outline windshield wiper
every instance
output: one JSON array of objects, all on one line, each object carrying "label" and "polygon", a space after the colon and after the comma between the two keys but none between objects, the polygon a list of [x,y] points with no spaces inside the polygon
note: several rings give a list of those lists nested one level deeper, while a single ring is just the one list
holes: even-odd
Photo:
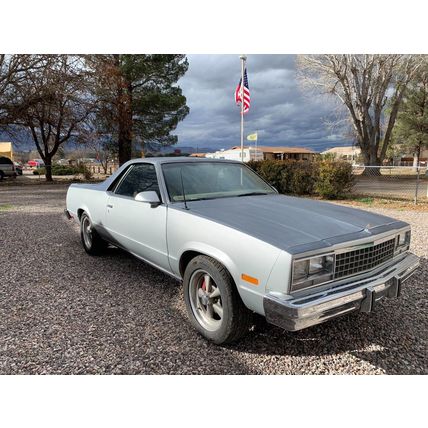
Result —
[{"label": "windshield wiper", "polygon": [[238,197],[249,196],[262,195],[266,195],[269,193],[263,192],[248,192],[250,193],[246,193],[238,195],[236,196]]},{"label": "windshield wiper", "polygon": [[200,197],[202,198],[189,199],[188,197],[187,201],[189,202],[198,201],[210,200],[215,199],[219,199],[219,197]]}]

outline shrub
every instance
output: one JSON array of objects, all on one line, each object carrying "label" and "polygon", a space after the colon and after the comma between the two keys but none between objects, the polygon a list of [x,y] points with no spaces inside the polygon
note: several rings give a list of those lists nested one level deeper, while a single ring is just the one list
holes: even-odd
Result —
[{"label": "shrub", "polygon": [[248,165],[263,178],[277,189],[280,193],[302,195],[309,195],[318,194],[324,198],[333,199],[346,194],[351,190],[353,183],[352,167],[347,162],[317,159],[313,161],[297,161],[289,160],[283,161],[275,160],[253,161],[248,162]]},{"label": "shrub", "polygon": [[256,163],[260,164],[256,166],[256,172],[260,175],[280,192],[282,193],[282,187],[281,189],[282,179],[282,175],[284,166],[281,161],[267,160],[269,161],[259,161]]},{"label": "shrub", "polygon": [[34,170],[33,171],[33,175],[45,175],[46,171],[45,172],[45,168],[38,168]]},{"label": "shrub", "polygon": [[[61,176],[74,175],[79,174],[83,174],[86,180],[92,179],[92,174],[90,170],[83,164],[75,166],[67,165],[52,165],[51,170],[52,168],[52,175]],[[38,168],[32,171],[34,175],[45,175],[46,171],[45,167],[41,168]]]},{"label": "shrub", "polygon": [[79,172],[83,174],[85,179],[87,180],[91,180],[93,177],[93,175],[90,169],[86,165],[82,164],[80,165],[79,166]]},{"label": "shrub", "polygon": [[53,165],[52,168],[52,175],[57,175],[61,176],[68,175],[74,175],[76,172],[76,168],[72,166],[60,165]]},{"label": "shrub", "polygon": [[321,197],[329,199],[336,199],[349,193],[353,186],[354,182],[354,178],[352,172],[352,167],[349,163],[342,161],[336,161],[327,160],[319,162],[319,168],[318,177],[315,184],[315,190]]},{"label": "shrub", "polygon": [[314,193],[314,188],[318,172],[318,164],[314,162],[304,161],[287,161],[283,175],[283,181],[282,188],[284,193],[288,193],[300,195],[310,195]]}]

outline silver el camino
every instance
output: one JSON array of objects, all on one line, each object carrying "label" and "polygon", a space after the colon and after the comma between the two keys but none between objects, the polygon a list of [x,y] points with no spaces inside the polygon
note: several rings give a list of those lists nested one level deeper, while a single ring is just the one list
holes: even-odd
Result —
[{"label": "silver el camino", "polygon": [[407,223],[368,212],[323,202],[281,195],[249,168],[240,162],[190,158],[148,158],[129,161],[104,182],[97,184],[74,184],[68,189],[66,215],[79,222],[83,247],[91,255],[98,255],[110,244],[121,248],[183,282],[185,301],[190,321],[201,334],[218,344],[232,342],[246,333],[251,325],[253,313],[265,316],[268,322],[290,331],[299,330],[353,311],[371,312],[381,298],[399,296],[401,287],[418,266],[418,258],[409,252],[411,230]]}]

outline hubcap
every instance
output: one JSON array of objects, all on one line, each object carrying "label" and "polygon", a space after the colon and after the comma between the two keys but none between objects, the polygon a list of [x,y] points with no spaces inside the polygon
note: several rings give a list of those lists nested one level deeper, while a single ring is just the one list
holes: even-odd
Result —
[{"label": "hubcap", "polygon": [[215,331],[219,329],[222,323],[223,315],[222,296],[219,288],[215,283],[211,276],[204,270],[196,270],[190,278],[189,295],[192,310],[197,320],[206,330]]},{"label": "hubcap", "polygon": [[82,222],[82,230],[84,241],[85,244],[88,249],[91,248],[92,244],[92,233],[90,220],[86,217],[85,217]]}]

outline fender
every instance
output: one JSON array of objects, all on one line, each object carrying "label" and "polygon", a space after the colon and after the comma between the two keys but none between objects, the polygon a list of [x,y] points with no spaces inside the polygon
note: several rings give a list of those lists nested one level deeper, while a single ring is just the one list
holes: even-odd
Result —
[{"label": "fender", "polygon": [[180,250],[178,259],[172,258],[170,255],[170,265],[175,275],[181,276],[179,266],[180,261],[184,253],[188,251],[194,251],[213,258],[220,262],[228,271],[232,277],[236,285],[236,287],[241,298],[247,307],[252,310],[261,314],[263,314],[262,300],[263,296],[262,290],[256,290],[247,286],[241,279],[241,273],[238,267],[232,259],[224,252],[215,247],[202,242],[190,241],[185,243]]}]

